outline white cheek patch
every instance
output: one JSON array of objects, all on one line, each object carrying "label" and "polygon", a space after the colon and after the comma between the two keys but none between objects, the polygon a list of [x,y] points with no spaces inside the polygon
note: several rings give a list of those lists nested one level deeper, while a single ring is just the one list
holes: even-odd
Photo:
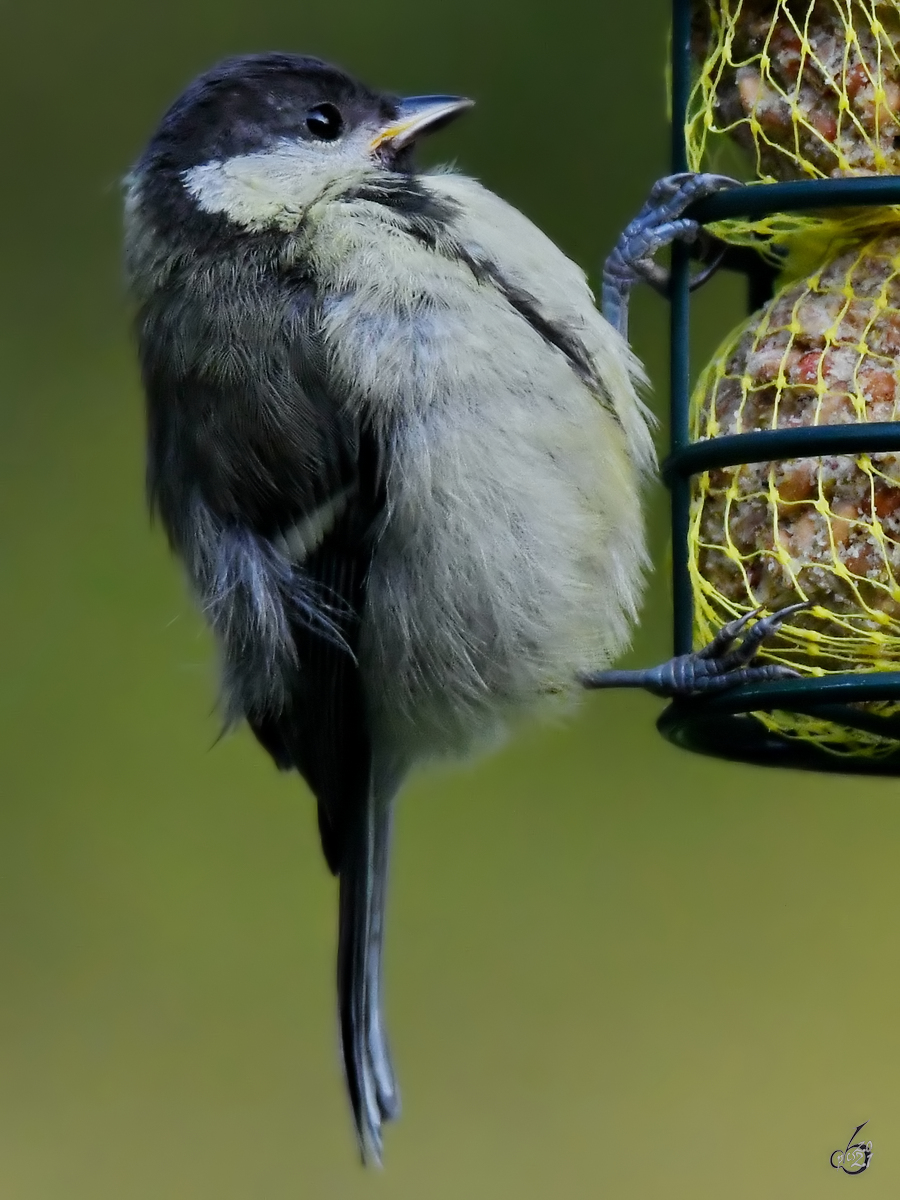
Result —
[{"label": "white cheek patch", "polygon": [[295,151],[275,150],[239,156],[224,161],[207,163],[186,171],[182,177],[187,190],[204,211],[224,214],[236,223],[250,229],[257,229],[272,225],[288,226],[297,222],[303,210],[302,198],[304,169],[303,156]]},{"label": "white cheek patch", "polygon": [[330,187],[346,180],[351,181],[372,168],[372,160],[365,150],[368,138],[351,137],[337,142],[308,142],[299,140],[275,146],[265,150],[199,165],[184,172],[181,176],[186,189],[203,211],[223,214],[249,231],[273,226],[287,230],[295,229],[304,212]]}]

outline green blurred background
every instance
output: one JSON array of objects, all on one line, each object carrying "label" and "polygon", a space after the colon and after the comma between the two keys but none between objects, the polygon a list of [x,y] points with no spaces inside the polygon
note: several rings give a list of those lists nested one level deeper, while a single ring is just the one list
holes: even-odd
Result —
[{"label": "green blurred background", "polygon": [[[142,502],[142,407],[120,280],[118,182],[165,106],[194,74],[228,52],[275,48],[319,52],[382,86],[408,92],[462,91],[479,106],[428,150],[453,158],[535,219],[592,271],[667,162],[664,92],[667,2],[487,0],[299,5],[282,0],[43,3],[4,8],[2,249],[0,439],[0,789],[0,1195],[6,1200],[232,1200],[369,1196],[408,1200],[508,1197],[817,1197],[841,1186],[897,1195],[900,1040],[898,959],[900,783],[771,773],[695,759],[665,745],[653,729],[659,703],[641,696],[593,696],[572,726],[528,733],[491,760],[414,779],[400,805],[390,916],[387,999],[406,1112],[387,1135],[385,1172],[365,1175],[357,1165],[338,1066],[332,997],[335,888],[319,859],[312,804],[298,780],[278,776],[244,732],[216,745],[211,648]],[[658,491],[651,507],[657,574],[630,662],[652,662],[668,654],[665,503]],[[739,319],[742,298],[736,281],[718,280],[698,303],[697,361]],[[640,297],[633,333],[665,409],[665,309],[655,296]],[[876,1155],[861,1186],[830,1170],[828,1156],[867,1117]]]}]

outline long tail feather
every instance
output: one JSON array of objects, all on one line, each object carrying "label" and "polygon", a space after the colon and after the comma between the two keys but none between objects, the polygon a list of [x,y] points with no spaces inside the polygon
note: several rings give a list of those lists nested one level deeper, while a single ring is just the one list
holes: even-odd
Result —
[{"label": "long tail feather", "polygon": [[381,964],[391,821],[391,803],[371,797],[348,834],[341,861],[338,960],[338,1001],[341,1041],[346,1079],[363,1162],[380,1164],[382,1144],[381,1125],[399,1113],[399,1099],[381,1014]]}]

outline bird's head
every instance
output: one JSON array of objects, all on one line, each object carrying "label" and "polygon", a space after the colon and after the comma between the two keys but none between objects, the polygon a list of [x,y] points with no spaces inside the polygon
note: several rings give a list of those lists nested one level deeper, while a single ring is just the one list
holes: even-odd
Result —
[{"label": "bird's head", "polygon": [[371,90],[342,71],[315,58],[273,53],[229,59],[198,78],[168,110],[128,182],[132,200],[151,207],[159,218],[176,224],[198,213],[217,214],[243,229],[292,228],[318,198],[341,192],[384,171],[410,171],[412,148],[420,137],[439,128],[471,106],[471,101],[455,96],[427,96],[403,99]]}]

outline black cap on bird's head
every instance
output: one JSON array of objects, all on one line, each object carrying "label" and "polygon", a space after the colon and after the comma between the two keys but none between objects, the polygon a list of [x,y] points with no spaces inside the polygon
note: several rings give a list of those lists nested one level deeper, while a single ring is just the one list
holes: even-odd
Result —
[{"label": "black cap on bird's head", "polygon": [[445,95],[404,99],[371,90],[341,70],[313,57],[268,53],[228,59],[196,79],[166,113],[137,167],[133,179],[166,178],[170,188],[184,189],[199,207],[228,214],[242,224],[253,223],[249,190],[238,197],[236,183],[240,178],[266,189],[291,182],[296,207],[301,209],[334,180],[383,169],[406,171],[411,169],[410,149],[420,137],[441,127],[471,106],[471,100]]}]

